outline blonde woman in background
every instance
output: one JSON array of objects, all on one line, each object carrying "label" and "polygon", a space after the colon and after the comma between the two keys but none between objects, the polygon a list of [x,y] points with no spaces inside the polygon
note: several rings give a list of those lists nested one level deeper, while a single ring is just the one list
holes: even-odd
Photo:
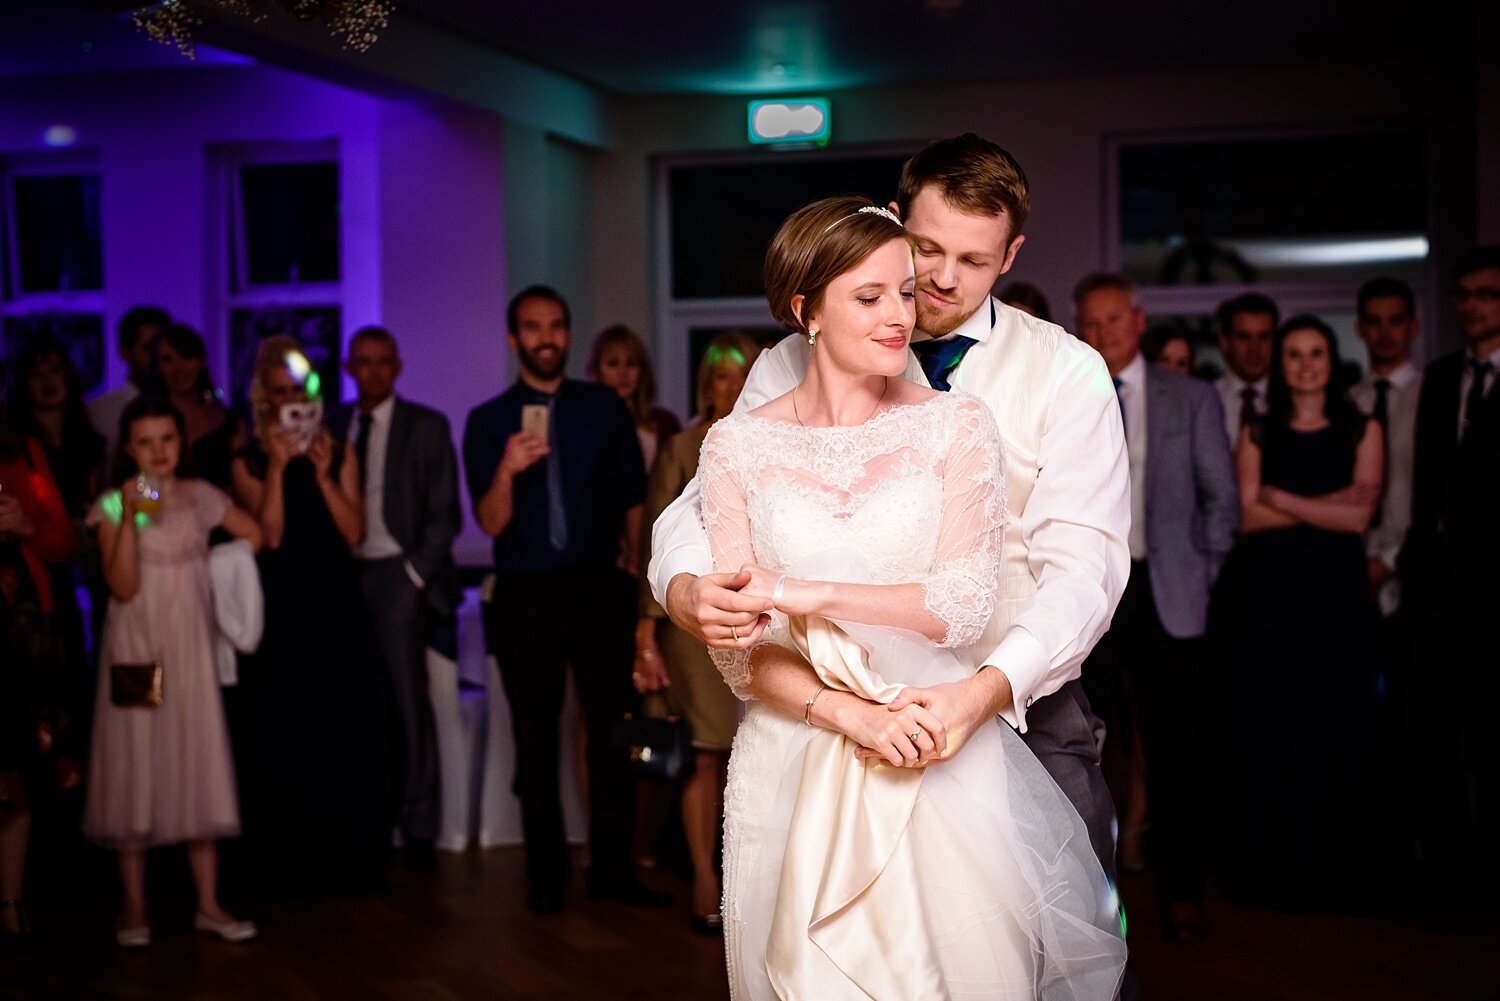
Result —
[{"label": "blonde woman in background", "polygon": [[[721,934],[720,887],[714,860],[727,761],[737,722],[737,701],[718,673],[704,645],[674,626],[643,584],[636,639],[635,684],[641,694],[666,688],[671,710],[686,719],[693,737],[694,767],[681,792],[682,821],[693,867],[693,926],[703,935]],[[761,346],[740,332],[720,335],[708,347],[699,369],[696,397],[699,419],[668,442],[651,474],[642,521],[645,537],[641,549],[643,561],[649,560],[651,524],[697,474],[701,446],[712,424],[732,411]]]},{"label": "blonde woman in background", "polygon": [[232,466],[235,491],[243,505],[257,517],[266,539],[259,563],[265,598],[265,630],[260,648],[241,675],[243,727],[237,735],[247,841],[261,867],[259,885],[273,891],[364,893],[384,887],[392,827],[386,736],[387,687],[359,587],[352,549],[363,533],[363,505],[357,457],[323,427],[298,429],[286,407],[314,402],[321,396],[318,375],[293,338],[268,337],[258,351],[250,394],[256,443],[238,452]]}]

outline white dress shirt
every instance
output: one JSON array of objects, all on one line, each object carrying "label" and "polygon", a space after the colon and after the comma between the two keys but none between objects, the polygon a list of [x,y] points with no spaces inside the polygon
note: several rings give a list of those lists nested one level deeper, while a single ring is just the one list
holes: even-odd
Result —
[{"label": "white dress shirt", "polygon": [[[384,519],[384,487],[387,452],[395,400],[394,394],[369,411],[372,420],[365,448],[365,467],[363,471],[364,533],[354,550],[355,557],[366,560],[378,560],[401,556],[403,552],[401,545],[392,535]],[[362,411],[357,405],[353,410],[347,432],[347,441],[350,448],[356,448]],[[405,561],[405,571],[419,589],[425,584],[409,562]]]},{"label": "white dress shirt", "polygon": [[87,402],[86,407],[93,427],[105,438],[106,446],[105,452],[107,468],[112,470],[118,442],[120,420],[126,407],[140,394],[140,390],[133,382],[127,381],[121,386],[96,396]]},{"label": "white dress shirt", "polygon": [[1248,387],[1254,390],[1253,409],[1257,415],[1265,415],[1267,406],[1268,375],[1253,383],[1246,383],[1232,372],[1227,372],[1212,383],[1220,398],[1224,415],[1226,432],[1232,456],[1236,451],[1239,439],[1242,402],[1242,391]]},{"label": "white dress shirt", "polygon": [[[1458,429],[1459,441],[1463,438],[1467,416],[1465,409],[1475,374],[1467,361],[1474,355],[1466,355],[1461,377],[1459,404],[1459,424]],[[1495,349],[1486,359],[1492,366],[1485,376],[1486,383],[1483,395],[1487,397],[1494,387],[1497,377],[1500,377],[1500,349]]]},{"label": "white dress shirt", "polygon": [[[1416,417],[1422,382],[1422,372],[1408,359],[1384,377],[1388,381],[1387,404],[1385,478],[1378,524],[1366,533],[1366,556],[1377,557],[1392,572],[1410,524]],[[1351,398],[1365,414],[1373,416],[1377,396],[1376,377],[1369,374],[1351,389]],[[1393,577],[1383,587],[1378,597],[1382,613],[1389,616],[1398,609],[1400,598],[1400,581]]]},{"label": "white dress shirt", "polygon": [[[1024,733],[1026,708],[1079,676],[1082,661],[1107,628],[1128,576],[1129,477],[1119,407],[1100,355],[1062,329],[992,300],[953,333],[976,339],[951,377],[950,384],[984,400],[995,414],[1005,449],[1009,521],[1005,534],[1001,590],[995,616],[971,652],[975,666],[996,666],[1007,675],[1015,701],[1001,716]],[[702,575],[712,571],[712,556],[699,518],[700,488],[696,477],[655,523],[648,577],[657,600],[664,602],[668,583],[679,573]],[[735,410],[752,410],[792,390],[805,375],[808,353],[806,338],[788,337],[756,361]],[[926,385],[919,362],[912,356],[904,377]]]},{"label": "white dress shirt", "polygon": [[1134,359],[1116,376],[1120,383],[1117,392],[1124,417],[1126,443],[1129,462],[1131,497],[1131,522],[1128,537],[1130,556],[1133,561],[1146,560],[1148,551],[1146,532],[1147,450],[1147,415],[1146,394],[1147,364],[1143,355],[1138,351]]}]

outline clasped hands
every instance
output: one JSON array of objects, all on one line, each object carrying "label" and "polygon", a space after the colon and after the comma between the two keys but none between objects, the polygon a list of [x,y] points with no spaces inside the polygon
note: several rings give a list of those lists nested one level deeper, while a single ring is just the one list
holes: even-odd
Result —
[{"label": "clasped hands", "polygon": [[[830,719],[832,726],[861,745],[856,753],[861,760],[876,758],[894,767],[921,767],[952,758],[978,726],[992,720],[999,706],[1009,703],[1009,682],[1001,672],[985,670],[969,679],[922,688],[907,687],[890,703],[881,705],[846,693]],[[665,609],[679,627],[717,649],[748,649],[757,642],[769,621],[772,608],[790,615],[817,614],[818,589],[827,585],[798,580],[748,563],[737,572],[701,575],[679,574],[669,582]],[[774,606],[771,599],[780,582],[782,591]]]}]

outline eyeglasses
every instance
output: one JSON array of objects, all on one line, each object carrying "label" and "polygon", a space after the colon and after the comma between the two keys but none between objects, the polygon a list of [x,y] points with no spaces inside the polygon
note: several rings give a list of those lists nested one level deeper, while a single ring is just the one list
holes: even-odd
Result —
[{"label": "eyeglasses", "polygon": [[1460,286],[1455,286],[1448,291],[1449,299],[1456,304],[1462,304],[1471,299],[1481,304],[1489,304],[1500,301],[1500,289],[1482,287],[1471,289]]}]

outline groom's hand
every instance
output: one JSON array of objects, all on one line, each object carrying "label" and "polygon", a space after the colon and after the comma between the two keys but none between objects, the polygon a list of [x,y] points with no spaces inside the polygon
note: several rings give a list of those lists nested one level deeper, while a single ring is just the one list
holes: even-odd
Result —
[{"label": "groom's hand", "polygon": [[946,746],[929,756],[923,755],[917,765],[922,766],[951,759],[978,728],[992,720],[1012,700],[1009,680],[1002,671],[985,669],[962,681],[940,684],[925,688],[907,687],[886,707],[895,712],[911,704],[921,705],[947,724]]},{"label": "groom's hand", "polygon": [[723,649],[744,649],[753,644],[769,622],[770,600],[741,593],[751,579],[751,574],[743,571],[734,574],[722,573],[699,576],[683,573],[674,576],[668,585],[666,607],[669,617],[681,629],[712,647]]}]

